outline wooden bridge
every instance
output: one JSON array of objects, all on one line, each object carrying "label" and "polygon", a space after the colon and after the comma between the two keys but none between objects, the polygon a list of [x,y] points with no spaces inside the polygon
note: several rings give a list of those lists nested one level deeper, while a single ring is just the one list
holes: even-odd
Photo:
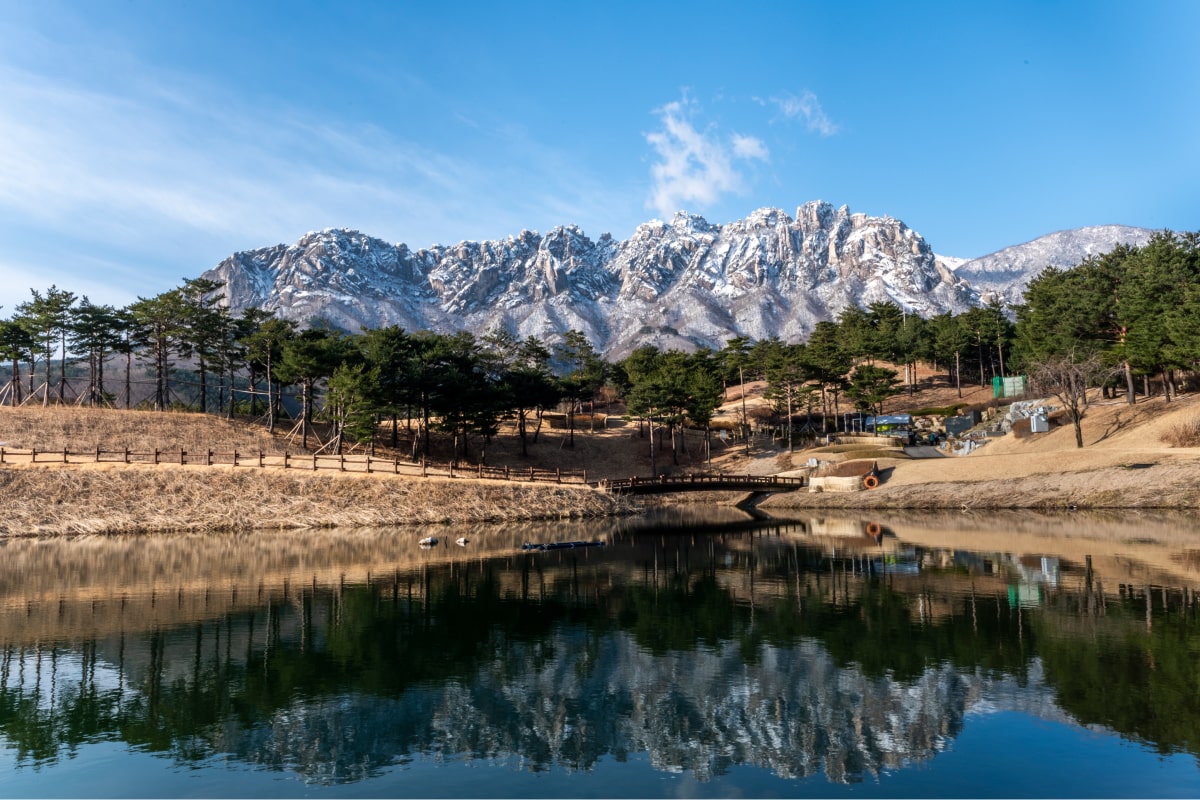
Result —
[{"label": "wooden bridge", "polygon": [[790,492],[808,486],[807,478],[770,476],[685,474],[687,475],[663,475],[655,477],[636,477],[624,479],[606,479],[599,482],[597,486],[608,491],[624,494],[653,494],[695,491]]}]

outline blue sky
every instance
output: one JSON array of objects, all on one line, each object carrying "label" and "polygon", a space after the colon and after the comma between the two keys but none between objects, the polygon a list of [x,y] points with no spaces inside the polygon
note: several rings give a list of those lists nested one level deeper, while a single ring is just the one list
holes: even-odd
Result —
[{"label": "blue sky", "polygon": [[1061,229],[1109,223],[1200,230],[1200,2],[859,2],[350,3],[151,0],[0,0],[0,315],[51,283],[116,305],[169,289],[239,250],[293,242],[307,231],[346,226],[415,248],[577,224],[590,236],[628,237],[639,223],[685,209],[720,224],[762,207],[794,208],[815,199],[904,220],[946,256],[975,257]]}]

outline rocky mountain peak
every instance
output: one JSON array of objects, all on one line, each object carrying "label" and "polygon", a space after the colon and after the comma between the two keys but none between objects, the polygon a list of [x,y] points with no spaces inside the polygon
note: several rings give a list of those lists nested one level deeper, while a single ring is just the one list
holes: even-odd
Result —
[{"label": "rocky mountain peak", "polygon": [[819,320],[832,319],[846,306],[889,300],[922,315],[962,311],[981,300],[975,283],[990,291],[985,276],[1018,282],[1040,263],[1055,263],[1054,247],[1089,253],[1122,232],[1061,232],[1026,255],[1003,252],[962,264],[956,272],[940,263],[925,239],[898,219],[854,213],[821,200],[799,205],[794,218],[777,208],[760,208],[743,219],[719,225],[687,212],[642,224],[623,242],[606,233],[593,241],[576,225],[557,226],[543,235],[529,230],[498,240],[434,246],[414,251],[347,228],[308,232],[295,243],[233,254],[203,276],[225,282],[226,301],[235,311],[259,306],[304,323],[320,317],[349,330],[393,324],[412,330],[485,332],[501,325],[520,338],[531,335],[553,341],[570,329],[583,330],[602,353],[619,358],[642,344],[691,349],[700,346],[719,348],[734,335],[802,341]]}]

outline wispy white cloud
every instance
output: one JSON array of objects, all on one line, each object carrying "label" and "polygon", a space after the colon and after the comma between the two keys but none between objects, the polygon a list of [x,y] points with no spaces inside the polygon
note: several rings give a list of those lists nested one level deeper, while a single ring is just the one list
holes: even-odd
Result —
[{"label": "wispy white cloud", "polygon": [[264,237],[295,236],[306,221],[317,226],[333,217],[357,216],[357,224],[378,223],[380,208],[398,215],[428,208],[428,190],[458,191],[472,173],[470,166],[369,129],[348,130],[275,113],[256,116],[234,106],[226,113],[213,99],[156,92],[154,97],[68,86],[19,70],[0,67],[0,203],[0,207],[45,224],[77,224],[102,240],[122,240],[134,233],[149,237],[162,230],[218,236],[230,241],[263,241]]},{"label": "wispy white cloud", "polygon": [[772,97],[767,101],[758,100],[764,104],[769,103],[777,107],[785,117],[803,122],[808,130],[824,136],[831,136],[839,132],[840,126],[833,122],[823,109],[817,97],[813,92],[806,90],[799,95],[789,94],[778,97]]},{"label": "wispy white cloud", "polygon": [[769,160],[769,150],[759,138],[734,134],[732,138],[732,145],[735,156],[745,159],[753,159],[765,161]]},{"label": "wispy white cloud", "polygon": [[[95,278],[82,265],[92,259],[140,267],[112,274],[114,282],[129,281],[106,297],[151,294],[203,271],[234,250],[292,241],[311,229],[345,225],[413,246],[503,235],[537,225],[579,221],[591,206],[621,207],[609,191],[562,154],[540,143],[491,132],[485,154],[452,153],[406,138],[402,132],[360,122],[330,121],[326,115],[306,108],[244,100],[233,89],[134,63],[109,64],[101,82],[83,74],[62,75],[10,63],[0,55],[0,229],[6,249],[0,284],[16,283],[18,300],[43,283],[75,290]],[[0,286],[0,304],[11,305],[9,286]],[[38,283],[23,283],[39,276],[34,264],[47,260]],[[548,220],[550,209],[574,215]],[[531,189],[514,195],[514,184]]]},{"label": "wispy white cloud", "polygon": [[686,205],[694,203],[703,208],[711,205],[726,193],[742,191],[744,178],[735,162],[751,160],[768,160],[768,147],[758,138],[735,134],[726,142],[713,127],[699,131],[693,123],[695,103],[685,96],[656,110],[662,128],[645,135],[646,140],[655,150],[659,159],[651,166],[652,186],[647,206],[668,218]]}]

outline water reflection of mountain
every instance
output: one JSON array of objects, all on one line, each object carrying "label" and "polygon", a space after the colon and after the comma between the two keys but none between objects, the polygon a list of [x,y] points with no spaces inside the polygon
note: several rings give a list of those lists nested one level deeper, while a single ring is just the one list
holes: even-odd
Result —
[{"label": "water reflection of mountain", "polygon": [[[119,676],[104,666],[96,690],[94,665],[64,652],[53,667],[46,652],[40,670],[27,653],[23,685],[10,668],[4,682],[4,729],[11,742],[19,713],[26,730],[42,728],[41,739],[61,735],[65,746],[100,735],[167,752],[186,762],[225,753],[247,763],[294,772],[314,782],[356,781],[417,755],[507,763],[534,770],[556,767],[586,771],[602,758],[646,752],[657,769],[692,772],[701,780],[740,764],[762,767],[784,777],[802,778],[823,771],[831,781],[851,781],[933,757],[961,730],[965,713],[976,704],[1007,709],[1018,696],[1022,707],[1049,718],[1060,718],[1049,689],[1039,684],[1014,692],[1014,680],[938,666],[910,680],[867,676],[857,667],[840,667],[817,641],[803,641],[790,648],[763,646],[750,664],[735,645],[653,656],[628,633],[616,631],[597,636],[584,627],[568,625],[537,641],[491,641],[475,672],[439,680],[426,679],[376,695],[360,684],[320,693],[310,684],[284,692],[275,706],[267,688],[253,679],[261,669],[305,672],[301,663],[267,665],[267,655],[258,652],[249,664],[213,663],[207,650],[221,647],[212,632],[202,633],[199,659],[186,632],[165,636]],[[40,693],[40,718],[27,706]],[[40,671],[36,686],[27,680]]]},{"label": "water reflection of mountain", "polygon": [[[135,540],[122,560],[119,542],[84,542],[93,559],[64,544],[9,547],[4,569],[26,569],[24,587],[10,571],[1,583],[0,735],[28,761],[59,759],[84,742],[115,739],[190,762],[221,754],[325,782],[357,781],[410,758],[473,759],[534,769],[589,769],[600,760],[646,753],[657,768],[710,776],[750,764],[789,778],[823,773],[834,781],[853,781],[930,758],[953,742],[969,714],[1009,708],[1049,719],[1103,725],[1168,751],[1196,750],[1199,701],[1191,677],[1197,634],[1191,590],[1157,586],[1134,590],[1114,579],[1099,593],[1094,572],[1067,559],[917,548],[860,536],[864,526],[806,523],[802,535],[666,537],[618,528],[603,551],[548,557],[513,552],[529,531],[496,536],[494,555],[419,553],[392,533],[295,541],[220,542],[220,558],[192,560],[177,542]],[[876,572],[874,553],[899,554],[921,568],[913,574]],[[1036,595],[1009,592],[1023,582],[1042,587]],[[588,537],[550,528],[533,536]],[[172,582],[171,564],[187,569]]]},{"label": "water reflection of mountain", "polygon": [[[424,753],[512,763],[536,770],[553,766],[586,770],[604,756],[621,757],[645,751],[657,769],[692,772],[702,780],[736,765],[760,766],[784,777],[804,777],[823,771],[833,781],[856,780],[934,756],[960,731],[966,709],[1002,682],[945,668],[931,669],[915,681],[867,678],[857,669],[839,669],[819,646],[812,642],[790,650],[766,649],[759,664],[747,667],[739,656],[709,652],[667,657],[649,656],[626,636],[616,635],[601,642],[588,671],[572,657],[558,656],[533,668],[529,663],[541,659],[536,651],[526,654],[529,671],[513,675],[483,671],[474,679],[409,690],[399,699],[359,694],[295,703],[252,729],[225,728],[208,746],[255,764],[295,769],[311,780],[357,780],[410,754]],[[1022,705],[1036,706],[1049,717],[1060,718],[1049,690],[1038,686]],[[573,655],[588,643],[569,634],[540,645]],[[1005,699],[1001,691],[989,706],[1000,707]]]}]

